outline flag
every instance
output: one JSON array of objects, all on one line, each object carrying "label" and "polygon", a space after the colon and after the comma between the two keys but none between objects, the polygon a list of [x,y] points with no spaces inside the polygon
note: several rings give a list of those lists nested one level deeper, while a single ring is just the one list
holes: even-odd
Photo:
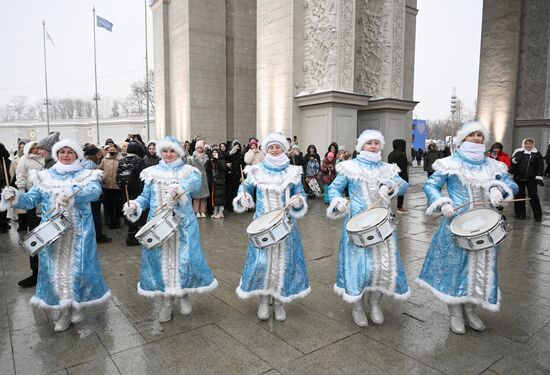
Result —
[{"label": "flag", "polygon": [[113,24],[107,20],[101,17],[96,15],[97,22],[97,26],[105,29],[110,32],[112,32],[112,30]]},{"label": "flag", "polygon": [[52,38],[48,32],[47,29],[45,31],[47,39],[48,38],[52,45],[53,46],[55,47],[55,44]]}]

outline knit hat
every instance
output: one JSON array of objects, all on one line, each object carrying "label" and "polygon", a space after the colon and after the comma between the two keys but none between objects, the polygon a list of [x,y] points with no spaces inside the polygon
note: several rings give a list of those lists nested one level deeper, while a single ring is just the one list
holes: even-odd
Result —
[{"label": "knit hat", "polygon": [[265,137],[262,143],[266,151],[267,151],[268,148],[270,144],[276,144],[280,146],[286,154],[289,150],[289,145],[283,133],[281,132],[272,132]]},{"label": "knit hat", "polygon": [[91,156],[95,155],[100,151],[98,147],[93,144],[88,144],[83,148],[84,156]]},{"label": "knit hat", "polygon": [[257,146],[257,141],[255,139],[251,139],[249,143],[249,145],[256,144]]},{"label": "knit hat", "polygon": [[62,148],[66,147],[70,148],[76,153],[77,157],[77,159],[82,159],[84,158],[84,154],[82,149],[76,141],[69,139],[65,139],[55,143],[51,149],[51,157],[57,162],[58,162],[58,158],[57,154]]},{"label": "knit hat", "polygon": [[356,151],[358,154],[362,151],[364,144],[371,140],[378,140],[380,143],[380,149],[383,149],[385,142],[385,141],[384,137],[380,131],[371,129],[366,129],[368,130],[363,131],[357,140]]},{"label": "knit hat", "polygon": [[60,141],[60,137],[59,139],[60,133],[58,132],[52,132],[46,137],[38,142],[38,147],[52,153],[52,149],[53,145]]},{"label": "knit hat", "polygon": [[454,142],[457,146],[461,145],[466,137],[470,134],[477,131],[482,133],[484,137],[484,141],[488,139],[490,134],[488,129],[479,121],[469,121],[471,122],[466,122],[458,132],[454,138]]},{"label": "knit hat", "polygon": [[197,141],[195,145],[195,149],[199,148],[203,148],[203,149],[205,148],[205,144],[203,140],[198,140],[200,141]]},{"label": "knit hat", "polygon": [[175,136],[167,136],[163,138],[157,143],[156,151],[157,155],[157,156],[162,157],[161,153],[162,153],[163,150],[168,149],[172,149],[181,157],[185,156],[185,154],[180,142]]}]

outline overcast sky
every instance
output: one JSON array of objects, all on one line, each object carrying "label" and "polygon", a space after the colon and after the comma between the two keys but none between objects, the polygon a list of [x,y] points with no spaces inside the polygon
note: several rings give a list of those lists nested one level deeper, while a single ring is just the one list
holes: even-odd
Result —
[{"label": "overcast sky", "polygon": [[[47,41],[49,93],[51,97],[82,97],[92,99],[94,90],[93,49],[93,27],[92,8],[95,3],[97,14],[115,24],[111,33],[103,29],[96,29],[99,85],[98,90],[103,97],[126,97],[132,82],[143,77],[145,72],[144,29],[144,0],[19,0],[3,2],[0,14],[0,50],[2,54],[0,61],[0,105],[17,95],[27,96],[32,103],[44,98],[44,74],[42,36],[42,20],[46,20],[46,26],[55,43],[55,48]],[[414,99],[420,102],[415,111],[416,118],[433,119],[448,117],[452,87],[456,87],[457,95],[472,109],[477,93],[482,0],[418,0],[419,13],[417,19]],[[152,68],[152,33],[149,31],[149,56]],[[149,10],[149,30],[152,24]]]}]

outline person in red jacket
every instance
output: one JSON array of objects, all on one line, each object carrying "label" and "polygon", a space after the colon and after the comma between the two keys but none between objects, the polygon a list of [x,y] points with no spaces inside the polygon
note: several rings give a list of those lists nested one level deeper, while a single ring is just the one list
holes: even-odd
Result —
[{"label": "person in red jacket", "polygon": [[329,151],[326,156],[323,160],[321,164],[321,172],[323,185],[324,197],[324,201],[326,205],[331,204],[328,196],[328,186],[332,183],[336,176],[336,172],[335,168],[336,164],[335,154],[331,151]]},{"label": "person in red jacket", "polygon": [[510,169],[511,165],[511,161],[509,156],[507,153],[503,152],[503,145],[499,142],[497,142],[492,145],[491,149],[487,152],[487,156],[491,158],[499,161],[502,162],[507,165],[508,169]]}]

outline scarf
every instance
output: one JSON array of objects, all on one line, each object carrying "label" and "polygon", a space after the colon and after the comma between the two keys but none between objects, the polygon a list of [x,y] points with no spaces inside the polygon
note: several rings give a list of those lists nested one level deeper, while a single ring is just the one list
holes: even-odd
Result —
[{"label": "scarf", "polygon": [[165,162],[164,160],[160,160],[159,164],[163,166],[166,166],[172,168],[178,167],[183,165],[184,163],[184,162],[181,158],[177,158],[177,159],[169,163]]},{"label": "scarf", "polygon": [[363,161],[374,162],[380,162],[381,160],[381,150],[376,153],[371,152],[367,151],[361,151],[357,156],[357,158]]},{"label": "scarf", "polygon": [[290,162],[290,160],[286,154],[284,153],[276,157],[272,156],[268,153],[263,160],[265,164],[269,167],[282,168],[288,166]]},{"label": "scarf", "polygon": [[477,161],[482,160],[485,156],[485,151],[486,147],[485,144],[479,144],[465,141],[460,145],[459,149],[462,154],[468,159]]},{"label": "scarf", "polygon": [[61,174],[64,174],[77,171],[81,169],[83,169],[83,167],[81,163],[82,161],[79,159],[74,160],[71,164],[63,164],[58,161],[50,168]]}]

